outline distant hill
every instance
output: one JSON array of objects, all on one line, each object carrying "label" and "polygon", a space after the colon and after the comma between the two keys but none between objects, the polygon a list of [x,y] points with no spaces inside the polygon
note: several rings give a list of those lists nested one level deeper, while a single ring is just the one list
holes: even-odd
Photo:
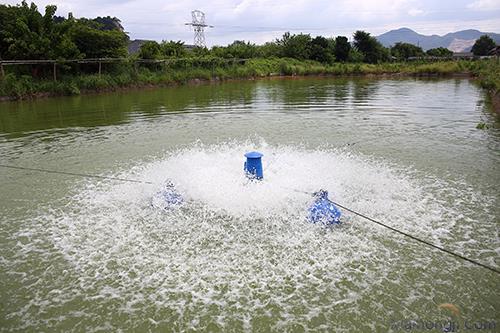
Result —
[{"label": "distant hill", "polygon": [[388,47],[393,45],[398,42],[405,42],[420,46],[425,50],[431,49],[431,48],[444,47],[456,52],[462,52],[470,50],[476,39],[483,35],[487,34],[498,44],[500,44],[500,34],[495,33],[483,32],[471,29],[446,34],[442,36],[436,35],[422,35],[408,28],[401,28],[396,30],[392,30],[376,37],[384,46]]}]

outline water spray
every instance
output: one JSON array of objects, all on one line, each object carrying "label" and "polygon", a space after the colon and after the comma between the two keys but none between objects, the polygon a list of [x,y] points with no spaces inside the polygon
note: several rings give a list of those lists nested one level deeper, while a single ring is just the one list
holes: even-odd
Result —
[{"label": "water spray", "polygon": [[[500,271],[496,266],[490,266],[474,259],[435,244],[423,238],[418,237],[403,231],[370,217],[347,206],[329,199],[326,191],[320,191],[313,193],[289,187],[280,186],[291,191],[308,195],[312,195],[316,198],[309,208],[309,217],[314,215],[313,211],[320,209],[316,204],[325,200],[329,201],[333,205],[373,223],[385,228],[393,232],[434,249],[450,255],[474,265],[488,270],[499,275]],[[10,165],[0,164],[0,168],[61,175],[96,179],[122,182],[127,183],[138,183],[156,186],[155,182],[142,179],[135,179],[124,177],[118,177],[106,175],[90,174],[79,172],[73,172],[61,170],[54,170],[15,165]],[[176,207],[180,207],[185,200],[181,194],[175,190],[175,184],[166,182],[163,187],[153,198],[152,206],[156,207],[158,206],[164,209],[168,209]],[[260,156],[249,153],[245,165],[245,172],[255,170],[253,173],[263,178],[261,158],[263,155],[257,152],[253,152]],[[257,158],[260,165],[260,171],[258,174],[258,167],[251,168],[252,157]],[[57,230],[61,230],[58,225]],[[326,208],[324,205],[321,209]]]},{"label": "water spray", "polygon": [[[315,199],[308,209],[308,221],[312,223],[321,223],[329,225],[340,224],[341,211],[329,200],[327,191],[322,189],[312,194]],[[251,180],[263,180],[263,175],[262,158],[263,154],[259,152],[253,151],[243,155],[248,159],[244,163],[245,176]]]}]

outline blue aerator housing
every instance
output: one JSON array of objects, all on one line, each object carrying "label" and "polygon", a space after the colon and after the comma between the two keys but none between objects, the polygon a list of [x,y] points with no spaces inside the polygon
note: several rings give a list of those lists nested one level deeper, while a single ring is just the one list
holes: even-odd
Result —
[{"label": "blue aerator housing", "polygon": [[314,193],[315,200],[309,208],[308,211],[309,212],[308,219],[311,223],[321,223],[329,225],[340,224],[341,222],[340,220],[341,214],[340,210],[329,200],[328,196],[328,192],[325,190],[320,190]]},{"label": "blue aerator housing", "polygon": [[263,173],[262,162],[261,157],[262,159],[263,154],[259,152],[254,151],[252,152],[246,153],[245,156],[247,159],[245,163],[244,164],[244,170],[247,177],[251,179],[256,179],[260,180],[263,179]]},{"label": "blue aerator housing", "polygon": [[167,210],[177,207],[184,203],[183,197],[177,191],[173,183],[168,180],[164,185],[160,191],[155,194],[152,199],[152,206],[158,207]]}]

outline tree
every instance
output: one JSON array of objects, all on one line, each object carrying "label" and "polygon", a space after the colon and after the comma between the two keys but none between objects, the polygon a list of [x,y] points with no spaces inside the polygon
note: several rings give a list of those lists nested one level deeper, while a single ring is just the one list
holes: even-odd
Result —
[{"label": "tree", "polygon": [[72,26],[71,31],[72,40],[83,54],[84,53],[86,58],[117,58],[127,56],[127,50],[128,36],[123,32],[116,30],[98,30],[87,25],[81,22],[77,22]]},{"label": "tree", "polygon": [[200,47],[196,46],[190,51],[192,55],[199,57],[209,56],[210,55],[210,51],[205,47]]},{"label": "tree", "polygon": [[395,45],[391,47],[390,51],[392,55],[393,56],[400,60],[405,60],[409,58],[410,57],[420,57],[424,55],[422,48],[412,44],[408,43],[399,42],[395,44]]},{"label": "tree", "polygon": [[426,53],[428,56],[439,57],[451,57],[453,54],[454,53],[450,50],[446,48],[442,47],[437,47],[439,48],[435,48],[427,50]]},{"label": "tree", "polygon": [[160,45],[155,41],[148,41],[141,45],[138,55],[139,58],[144,59],[158,59],[162,57],[162,49]]},{"label": "tree", "polygon": [[350,49],[351,51],[351,46],[349,42],[348,41],[347,37],[343,36],[337,36],[335,40],[335,44],[334,53],[336,60],[344,62],[348,60]]},{"label": "tree", "polygon": [[248,58],[253,58],[257,56],[258,50],[257,46],[249,42],[242,41],[236,40],[231,44],[225,47],[217,46],[213,47],[211,51],[212,51],[213,55],[220,57],[227,58],[241,58],[239,59]]},{"label": "tree", "polygon": [[14,6],[0,5],[0,55],[5,59],[72,59],[85,57],[121,57],[127,54],[126,48],[128,37],[119,27],[104,32],[98,29],[107,29],[104,24],[113,22],[119,24],[119,20],[115,18],[100,18],[96,21],[87,19],[66,19],[55,16],[57,7],[52,5],[46,6],[43,16],[33,2],[29,6],[26,1],[22,1],[20,5]]},{"label": "tree", "polygon": [[332,63],[334,60],[333,52],[334,54],[334,47],[330,41],[324,37],[318,36],[311,40],[311,44],[310,59],[318,61],[324,63]]},{"label": "tree", "polygon": [[377,40],[368,33],[363,31],[356,31],[354,35],[354,45],[357,50],[363,54],[364,61],[370,63],[379,63],[377,62],[385,61],[389,59],[389,53],[387,49],[382,46]]},{"label": "tree", "polygon": [[183,42],[179,41],[163,41],[160,46],[161,46],[161,51],[164,57],[185,57],[187,54],[187,52]]},{"label": "tree", "polygon": [[359,63],[363,62],[364,58],[364,55],[355,48],[351,48],[349,52],[348,58],[348,62]]},{"label": "tree", "polygon": [[1,56],[5,59],[49,59],[71,57],[77,58],[79,55],[79,51],[66,34],[68,26],[63,24],[55,24],[54,17],[57,7],[52,5],[46,6],[44,16],[39,12],[37,6],[32,2],[30,6],[24,0],[19,6],[0,6],[0,48]]},{"label": "tree", "polygon": [[107,17],[98,17],[92,20],[99,24],[99,29],[102,30],[113,30],[124,31],[124,29],[119,19],[115,17],[105,16]]},{"label": "tree", "polygon": [[309,59],[311,54],[311,38],[309,34],[304,34],[292,35],[287,31],[283,36],[281,40],[277,40],[277,44],[282,47],[283,56],[297,59],[302,60]]},{"label": "tree", "polygon": [[276,42],[266,42],[265,44],[257,47],[257,55],[261,57],[267,58],[276,57],[280,57],[283,53],[282,46],[277,44]]},{"label": "tree", "polygon": [[483,35],[478,39],[475,42],[471,50],[475,56],[483,56],[488,55],[489,51],[495,47],[496,45],[492,38],[487,35]]},{"label": "tree", "polygon": [[[8,6],[2,5],[0,13],[0,34],[2,38],[0,39],[2,55],[3,59],[43,59],[44,54],[49,51],[47,47],[48,40],[42,36],[43,32],[42,16],[33,2],[30,6],[23,0],[19,6]],[[48,11],[52,11],[52,6]]]}]

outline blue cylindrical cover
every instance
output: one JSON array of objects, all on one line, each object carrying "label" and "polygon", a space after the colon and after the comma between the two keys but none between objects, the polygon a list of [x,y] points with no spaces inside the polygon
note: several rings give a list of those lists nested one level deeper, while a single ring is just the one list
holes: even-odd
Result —
[{"label": "blue cylindrical cover", "polygon": [[340,224],[340,220],[341,214],[340,210],[328,199],[328,191],[321,190],[315,194],[315,200],[309,208],[308,212],[309,212],[308,220],[313,223],[321,223],[330,225],[335,224]]},{"label": "blue cylindrical cover", "polygon": [[263,154],[255,151],[247,153],[246,152],[245,156],[247,159],[245,163],[244,164],[244,171],[248,178],[255,179],[263,179],[263,176],[262,159]]}]

